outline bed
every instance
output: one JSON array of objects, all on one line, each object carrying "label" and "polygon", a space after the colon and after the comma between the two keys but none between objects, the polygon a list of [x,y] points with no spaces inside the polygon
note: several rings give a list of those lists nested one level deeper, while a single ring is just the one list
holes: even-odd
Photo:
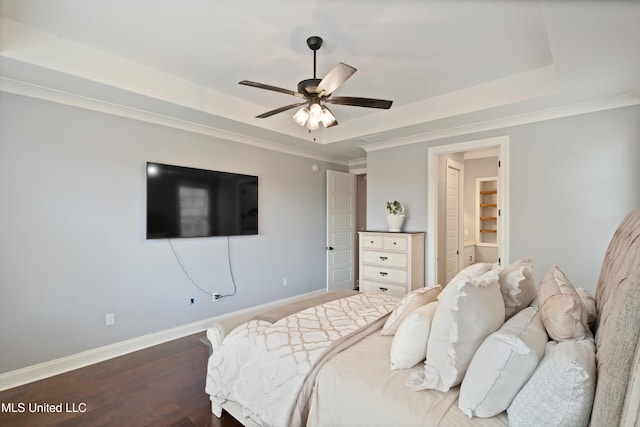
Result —
[{"label": "bed", "polygon": [[[443,290],[436,301],[426,304],[398,319],[398,309],[406,302],[349,291],[321,293],[276,305],[267,310],[247,311],[214,324],[206,333],[212,349],[208,367],[206,392],[211,396],[213,414],[220,416],[224,409],[245,425],[370,426],[468,426],[550,425],[640,426],[640,352],[637,345],[640,332],[640,209],[630,213],[615,232],[605,256],[595,294],[591,301],[576,293],[556,265],[551,267],[535,290],[535,300],[510,315],[510,304],[502,288],[504,305],[500,314],[504,319],[498,327],[492,325],[473,348],[468,365],[447,376],[443,367],[437,382],[429,377],[429,363],[436,367],[436,319],[447,299]],[[474,394],[486,393],[473,382],[491,370],[485,365],[499,358],[495,350],[480,357],[492,339],[505,342],[503,330],[525,316],[528,329],[517,332],[517,346],[529,340],[544,346],[542,351],[525,351],[529,372],[525,377],[500,385],[494,377],[491,390],[512,388],[520,380],[506,406],[490,405],[472,403]],[[428,312],[427,305],[434,305],[426,361],[392,370],[390,357],[408,319],[423,319],[416,311]],[[283,341],[291,341],[287,324],[294,328],[308,323],[312,326],[313,346],[299,354],[280,346]],[[315,348],[318,329],[325,331],[325,321],[333,338]],[[256,337],[265,335],[262,346],[272,351],[266,355],[255,353]],[[569,357],[569,365],[561,370],[551,362],[557,357]],[[562,308],[562,322],[557,322],[550,308],[556,305]],[[320,317],[336,314],[342,321],[309,319],[318,313]],[[283,353],[295,362],[293,368],[283,365],[279,357]],[[542,345],[536,331],[543,322],[545,333]],[[381,334],[394,321],[397,329],[394,334]],[[460,333],[483,328],[457,325]],[[554,291],[546,295],[548,281],[555,283]],[[459,288],[458,295],[477,288]],[[365,313],[356,319],[350,314],[355,311]],[[270,383],[275,377],[286,379],[282,382]],[[503,368],[498,375],[514,374]],[[479,273],[477,277],[486,277],[491,270]],[[568,391],[573,395],[565,399],[562,394]],[[264,395],[271,395],[271,400],[262,401]],[[445,289],[454,289],[453,280]],[[517,364],[517,373],[526,369]],[[471,284],[470,276],[461,279]],[[459,359],[464,351],[457,349]],[[518,290],[518,299],[525,293]],[[573,382],[569,390],[566,382]]]}]

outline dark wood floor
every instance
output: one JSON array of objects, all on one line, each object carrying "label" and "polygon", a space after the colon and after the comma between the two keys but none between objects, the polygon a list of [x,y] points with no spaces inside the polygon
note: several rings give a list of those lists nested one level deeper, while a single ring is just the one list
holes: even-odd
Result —
[{"label": "dark wood floor", "polygon": [[[208,349],[199,339],[205,334],[196,334],[33,383],[0,392],[0,426],[183,426],[238,427],[242,425],[227,413],[220,420],[210,413],[210,402],[204,390]],[[35,404],[62,405],[63,413],[30,412]],[[12,402],[14,412],[10,412]]]}]

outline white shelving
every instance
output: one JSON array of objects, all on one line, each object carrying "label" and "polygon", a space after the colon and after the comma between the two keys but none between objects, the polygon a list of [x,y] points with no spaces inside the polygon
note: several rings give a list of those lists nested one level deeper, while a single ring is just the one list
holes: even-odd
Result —
[{"label": "white shelving", "polygon": [[482,246],[497,247],[498,243],[498,218],[500,214],[500,209],[498,201],[498,180],[496,176],[492,177],[476,178],[476,193],[477,201],[476,206],[477,210],[476,219],[476,246]]}]

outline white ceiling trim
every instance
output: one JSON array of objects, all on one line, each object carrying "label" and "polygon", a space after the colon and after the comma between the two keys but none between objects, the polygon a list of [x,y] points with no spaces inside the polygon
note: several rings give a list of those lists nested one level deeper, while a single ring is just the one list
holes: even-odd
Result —
[{"label": "white ceiling trim", "polygon": [[[3,51],[1,56],[47,69],[53,70],[155,99],[270,130],[296,138],[309,139],[305,129],[294,124],[290,119],[266,120],[247,117],[247,111],[263,111],[263,107],[246,100],[236,98],[181,78],[136,63],[81,43],[52,34],[6,18],[0,18],[1,37],[10,48]],[[329,144],[360,137],[364,128],[369,133],[383,132],[393,128],[403,127],[533,99],[558,92],[555,67],[552,63],[547,66],[462,89],[410,104],[395,107],[391,110],[366,115],[358,119],[354,119],[329,133],[318,132],[313,140],[318,144]],[[379,117],[384,113],[384,121]]]},{"label": "white ceiling trim", "polygon": [[397,107],[385,112],[384,121],[375,115],[367,116],[352,120],[352,124],[359,126],[349,126],[338,130],[332,135],[335,139],[324,143],[334,142],[340,139],[358,138],[361,133],[352,130],[366,129],[372,135],[389,129],[388,123],[393,123],[393,127],[399,128],[437,120],[534,99],[556,93],[558,89],[557,85],[555,65],[550,65],[448,93],[410,104]]},{"label": "white ceiling trim", "polygon": [[[154,113],[73,94],[11,79],[0,77],[0,91],[26,96],[99,112],[179,129],[293,155],[352,167],[366,163],[366,158],[362,159],[350,160],[339,157],[322,155],[286,146],[262,139],[247,136],[212,127]],[[640,97],[633,94],[619,96],[516,116],[435,131],[407,137],[359,146],[366,152],[381,150],[418,143],[521,125],[559,118],[640,104]]]},{"label": "white ceiling trim", "polygon": [[349,172],[350,172],[357,175],[360,174],[364,174],[366,173],[367,163],[367,159],[365,158],[361,158],[357,159],[353,159],[348,162]]},{"label": "white ceiling trim", "polygon": [[169,127],[240,143],[270,150],[322,161],[348,166],[350,161],[343,158],[323,155],[289,147],[266,140],[243,135],[213,127],[187,121],[154,113],[73,94],[11,79],[0,77],[0,91],[39,99],[75,107]]},{"label": "white ceiling trim", "polygon": [[[78,86],[91,82],[103,84],[135,94],[254,126],[308,142],[309,136],[304,128],[295,125],[285,116],[271,120],[247,119],[246,111],[262,111],[262,107],[167,73],[156,70],[94,48],[88,45],[0,17],[0,39],[4,42],[0,57],[78,77]],[[557,93],[556,65],[552,64],[525,72],[484,83],[385,111],[384,121],[376,114],[366,115],[333,129],[331,133],[318,132],[313,139],[319,145],[345,141],[360,137],[364,128],[368,134],[384,133],[391,125],[395,128],[429,122],[529,100]],[[49,88],[47,83],[25,83],[20,77],[6,76],[0,83],[0,89],[32,97],[186,130],[290,154],[349,166],[350,162],[344,157],[325,155],[253,136],[246,136],[237,132],[173,117],[171,113],[161,115],[146,108],[127,107],[127,100],[99,100],[99,96],[91,97],[84,86]],[[640,78],[631,89],[629,94],[492,120],[447,128],[411,136],[370,143],[359,147],[366,152],[439,139],[631,105],[640,104]]]},{"label": "white ceiling trim", "polygon": [[640,104],[640,97],[633,94],[625,95],[561,107],[483,122],[439,130],[409,137],[359,146],[367,152],[380,150],[434,140],[480,132],[493,130],[560,118]]},{"label": "white ceiling trim", "polygon": [[[558,2],[543,0],[505,3],[501,0],[459,3],[436,0],[390,2],[367,0],[366,7],[354,5],[345,6],[351,13],[317,13],[326,3],[314,0],[304,4],[304,13],[293,13],[287,0],[267,5],[256,1],[250,13],[237,5],[187,0],[181,7],[152,1],[94,1],[91,6],[81,0],[45,2],[38,0],[0,0],[0,75],[6,78],[118,106],[120,114],[135,116],[144,113],[211,129],[202,132],[252,142],[264,140],[298,151],[345,160],[363,157],[366,151],[603,109],[638,102],[635,98],[619,99],[621,95],[640,97],[640,57],[635,54],[640,41],[640,2],[627,0]],[[361,70],[344,88],[345,94],[375,96],[395,100],[391,110],[360,109],[334,105],[340,126],[311,133],[291,120],[292,111],[260,120],[254,116],[286,102],[285,96],[240,86],[236,82],[245,77],[287,88],[311,71],[311,53],[303,41],[311,34],[320,34],[325,40],[319,63],[320,76],[334,63],[343,59]],[[363,141],[367,136],[380,135],[378,140]],[[300,17],[292,24],[290,14]]]},{"label": "white ceiling trim", "polygon": [[[221,117],[242,122],[246,120],[246,111],[263,109],[255,104],[219,92],[212,89],[96,49],[78,42],[60,37],[38,29],[4,18],[0,18],[0,37],[7,48],[2,49],[1,56],[45,69],[56,71],[130,92]],[[257,122],[261,119],[253,119],[257,123],[270,130],[300,138],[305,136],[304,128],[292,125],[290,133],[271,122]]]}]

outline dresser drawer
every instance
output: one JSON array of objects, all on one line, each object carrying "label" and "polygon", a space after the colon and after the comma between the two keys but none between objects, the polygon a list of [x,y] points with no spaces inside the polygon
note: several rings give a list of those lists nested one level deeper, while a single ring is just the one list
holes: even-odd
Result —
[{"label": "dresser drawer", "polygon": [[398,297],[398,298],[402,297],[406,294],[407,290],[406,286],[389,284],[366,280],[360,284],[360,291],[364,292],[382,294]]},{"label": "dresser drawer", "polygon": [[419,232],[406,233],[398,232],[366,231],[359,231],[359,289],[363,292],[372,292],[400,297],[404,296],[413,289],[424,286],[424,243],[425,233]]},{"label": "dresser drawer", "polygon": [[365,236],[366,237],[363,237],[362,245],[363,243],[363,248],[374,249],[382,249],[383,245],[383,238],[380,236]]},{"label": "dresser drawer", "polygon": [[390,250],[407,251],[407,238],[404,236],[394,236],[392,237],[383,237],[382,248],[386,250]]},{"label": "dresser drawer", "polygon": [[366,250],[362,252],[363,260],[364,264],[373,264],[381,266],[402,267],[407,267],[408,263],[407,253],[398,253]]},{"label": "dresser drawer", "polygon": [[365,265],[363,268],[363,274],[365,279],[371,279],[383,282],[392,282],[402,284],[407,284],[407,269],[386,268],[379,266],[373,266]]}]

